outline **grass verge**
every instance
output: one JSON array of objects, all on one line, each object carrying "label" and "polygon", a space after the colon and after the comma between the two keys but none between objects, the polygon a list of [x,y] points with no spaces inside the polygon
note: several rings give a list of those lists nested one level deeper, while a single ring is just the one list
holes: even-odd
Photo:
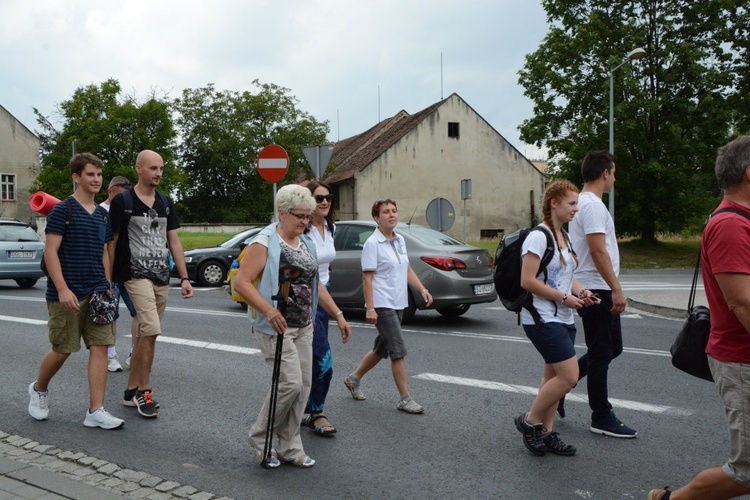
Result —
[{"label": "grass verge", "polygon": [[[618,242],[620,251],[621,267],[625,269],[677,269],[694,268],[699,247],[699,240],[683,240],[669,237],[665,237],[662,241],[658,241],[654,244],[646,243],[640,240],[628,239],[623,239]],[[233,234],[196,232],[180,232],[179,235],[185,250],[216,246],[230,238]],[[498,244],[498,239],[485,239],[483,240],[470,242],[472,245],[487,249],[493,256]]]}]

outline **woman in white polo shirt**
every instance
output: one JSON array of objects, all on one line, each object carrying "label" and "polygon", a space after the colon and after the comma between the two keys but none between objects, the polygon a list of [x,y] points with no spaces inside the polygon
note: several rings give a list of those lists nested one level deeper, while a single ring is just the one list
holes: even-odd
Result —
[{"label": "woman in white polo shirt", "polygon": [[398,212],[396,202],[390,199],[379,199],[372,206],[372,216],[379,226],[365,243],[362,253],[363,284],[366,307],[366,321],[376,326],[378,332],[373,349],[365,355],[356,370],[343,381],[355,400],[364,400],[365,396],[360,389],[360,382],[363,376],[378,364],[383,359],[390,357],[393,377],[400,396],[397,408],[402,411],[415,414],[422,413],[425,409],[410,396],[406,380],[405,358],[407,354],[400,325],[403,311],[408,305],[408,283],[420,291],[422,298],[428,305],[432,303],[432,297],[409,265],[404,239],[394,231],[398,223]]}]

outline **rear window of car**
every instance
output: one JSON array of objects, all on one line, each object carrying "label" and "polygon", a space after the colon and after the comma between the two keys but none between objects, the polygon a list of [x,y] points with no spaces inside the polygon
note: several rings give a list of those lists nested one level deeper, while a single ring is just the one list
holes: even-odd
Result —
[{"label": "rear window of car", "polygon": [[446,246],[465,245],[462,242],[452,237],[437,231],[425,227],[411,226],[407,228],[397,228],[396,232],[407,232],[420,241],[431,246]]},{"label": "rear window of car", "polygon": [[7,242],[30,241],[36,242],[40,240],[35,231],[29,226],[13,224],[0,224],[0,241]]}]

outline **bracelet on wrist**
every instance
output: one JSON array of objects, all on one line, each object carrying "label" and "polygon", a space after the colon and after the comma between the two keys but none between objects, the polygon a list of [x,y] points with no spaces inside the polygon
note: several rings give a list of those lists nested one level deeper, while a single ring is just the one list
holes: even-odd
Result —
[{"label": "bracelet on wrist", "polygon": [[422,292],[419,293],[423,293],[428,292],[429,294],[428,288],[427,290],[426,288],[420,291]]},{"label": "bracelet on wrist", "polygon": [[373,309],[367,309],[367,312],[374,311],[375,311],[374,307]]},{"label": "bracelet on wrist", "polygon": [[184,281],[189,281],[189,278],[185,277],[184,277],[180,279],[181,284]]},{"label": "bracelet on wrist", "polygon": [[567,299],[568,298],[568,294],[566,293],[564,293],[562,300],[561,299],[560,304],[564,304],[564,303]]},{"label": "bracelet on wrist", "polygon": [[583,299],[584,297],[584,295],[587,290],[586,288],[581,288],[577,294],[577,295],[579,299]]},{"label": "bracelet on wrist", "polygon": [[341,310],[340,310],[332,317],[337,318],[342,315],[343,315],[343,311]]}]

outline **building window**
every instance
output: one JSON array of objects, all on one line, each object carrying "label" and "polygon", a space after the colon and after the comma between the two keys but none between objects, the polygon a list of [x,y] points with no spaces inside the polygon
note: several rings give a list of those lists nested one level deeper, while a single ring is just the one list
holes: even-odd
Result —
[{"label": "building window", "polygon": [[16,201],[16,174],[0,174],[0,179],[1,197],[2,201]]},{"label": "building window", "polygon": [[449,122],[448,125],[448,137],[455,138],[459,138],[459,123],[457,122]]}]

